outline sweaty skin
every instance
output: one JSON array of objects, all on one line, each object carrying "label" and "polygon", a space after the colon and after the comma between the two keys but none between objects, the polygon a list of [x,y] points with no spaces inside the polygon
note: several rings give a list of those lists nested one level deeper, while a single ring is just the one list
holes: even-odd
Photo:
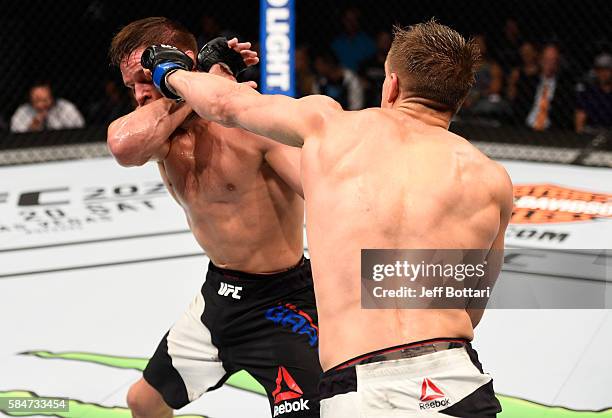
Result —
[{"label": "sweaty skin", "polygon": [[[297,100],[281,96],[263,96],[249,88],[208,75],[178,71],[168,76],[167,81],[201,117],[230,126],[238,126],[293,146],[302,146],[301,176],[306,204],[307,232],[311,256],[320,327],[320,359],[324,370],[367,352],[431,338],[448,337],[473,338],[473,328],[481,318],[482,311],[417,309],[361,309],[360,286],[360,249],[387,248],[431,248],[480,249],[503,248],[503,238],[512,208],[512,185],[504,169],[490,160],[465,140],[447,131],[452,112],[442,113],[424,105],[422,100],[399,100],[397,76],[389,73],[383,95],[388,95],[387,108],[344,113],[336,102],[324,96],[312,96]],[[492,266],[494,278],[499,273],[499,264]]]},{"label": "sweaty skin", "polygon": [[[220,267],[254,273],[270,273],[290,268],[299,261],[303,253],[303,200],[294,190],[300,192],[299,173],[300,150],[285,146],[237,128],[229,128],[198,118],[185,103],[178,104],[171,100],[161,97],[139,63],[143,48],[139,48],[119,65],[124,83],[133,90],[138,106],[135,111],[113,122],[108,128],[108,147],[120,164],[126,166],[141,165],[150,160],[157,161],[161,175],[170,193],[183,209],[195,238],[214,264]],[[215,65],[210,71],[235,81],[221,66]]]}]

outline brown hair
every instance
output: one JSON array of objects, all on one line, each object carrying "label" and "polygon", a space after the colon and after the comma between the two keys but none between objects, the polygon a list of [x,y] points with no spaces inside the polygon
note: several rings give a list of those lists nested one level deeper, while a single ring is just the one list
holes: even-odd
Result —
[{"label": "brown hair", "polygon": [[125,26],[113,37],[109,51],[109,57],[111,64],[117,66],[128,56],[138,48],[145,47],[156,44],[165,44],[174,46],[184,51],[190,50],[197,54],[197,43],[193,34],[179,23],[163,17],[150,17],[135,21]]},{"label": "brown hair", "polygon": [[433,101],[456,112],[461,105],[475,81],[475,75],[480,59],[479,49],[473,39],[467,41],[455,30],[431,20],[425,23],[420,23],[405,29],[398,26],[394,27],[394,39],[388,55],[388,63],[391,72],[397,73],[401,92],[409,92],[411,96],[416,96]]}]

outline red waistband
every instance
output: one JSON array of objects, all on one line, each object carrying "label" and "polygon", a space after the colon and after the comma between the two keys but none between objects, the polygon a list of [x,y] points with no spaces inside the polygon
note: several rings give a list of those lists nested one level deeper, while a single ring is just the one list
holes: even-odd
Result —
[{"label": "red waistband", "polygon": [[330,369],[325,373],[343,369],[354,365],[369,358],[376,356],[403,350],[409,348],[425,346],[443,342],[468,344],[470,342],[466,339],[458,338],[435,338],[437,339],[432,339],[420,341],[378,350],[365,354],[359,356],[342,363]]}]

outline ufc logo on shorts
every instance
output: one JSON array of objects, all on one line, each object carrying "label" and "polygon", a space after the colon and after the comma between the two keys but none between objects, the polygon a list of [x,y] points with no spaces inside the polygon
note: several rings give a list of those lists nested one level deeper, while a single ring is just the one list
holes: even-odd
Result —
[{"label": "ufc logo on shorts", "polygon": [[240,296],[239,291],[243,290],[241,286],[236,286],[230,285],[224,282],[220,282],[220,287],[217,294],[228,297],[231,293],[232,298],[237,299],[241,299],[241,294]]}]

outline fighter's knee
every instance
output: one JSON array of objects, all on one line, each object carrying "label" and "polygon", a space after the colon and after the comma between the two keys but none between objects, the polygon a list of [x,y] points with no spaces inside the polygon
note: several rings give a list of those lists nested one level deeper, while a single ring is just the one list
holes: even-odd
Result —
[{"label": "fighter's knee", "polygon": [[134,417],[172,417],[172,410],[164,401],[159,393],[143,379],[140,379],[139,381],[132,385],[128,391],[127,398],[127,404]]}]

